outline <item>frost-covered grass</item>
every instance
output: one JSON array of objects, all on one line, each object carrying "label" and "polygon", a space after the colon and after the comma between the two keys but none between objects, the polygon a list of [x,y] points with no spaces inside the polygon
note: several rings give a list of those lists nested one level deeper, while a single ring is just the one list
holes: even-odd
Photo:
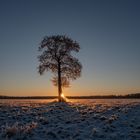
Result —
[{"label": "frost-covered grass", "polygon": [[119,99],[121,100],[111,99],[107,100],[99,99],[94,99],[90,100],[71,100],[71,102],[63,103],[59,103],[55,101],[41,100],[0,100],[0,140],[64,140],[62,139],[69,140],[140,140],[140,100],[126,100]]}]

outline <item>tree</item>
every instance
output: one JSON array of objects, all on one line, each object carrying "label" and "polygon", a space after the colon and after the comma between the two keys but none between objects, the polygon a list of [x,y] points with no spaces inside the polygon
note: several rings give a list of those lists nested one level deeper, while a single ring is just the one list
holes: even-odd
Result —
[{"label": "tree", "polygon": [[55,35],[51,36],[48,36],[44,37],[40,44],[39,49],[42,53],[38,58],[40,63],[38,68],[38,72],[39,72],[41,76],[45,71],[50,71],[55,74],[52,80],[55,86],[58,86],[58,98],[59,102],[63,101],[62,96],[61,98],[62,90],[62,86],[67,87],[69,86],[70,80],[74,80],[79,77],[80,77],[81,73],[82,66],[78,59],[72,56],[71,52],[79,52],[80,47],[78,43],[70,38],[66,36],[62,35]]}]

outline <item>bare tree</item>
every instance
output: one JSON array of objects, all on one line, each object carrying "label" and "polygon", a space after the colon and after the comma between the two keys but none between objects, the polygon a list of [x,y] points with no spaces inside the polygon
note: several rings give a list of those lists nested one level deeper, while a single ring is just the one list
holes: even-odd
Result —
[{"label": "bare tree", "polygon": [[46,69],[46,71],[50,71],[55,74],[52,80],[52,81],[54,84],[54,85],[58,86],[58,99],[60,102],[63,101],[62,96],[61,98],[62,90],[62,86],[67,87],[69,86],[70,80],[74,80],[79,77],[80,77],[81,73],[82,66],[78,59],[72,56],[71,52],[73,51],[75,52],[79,52],[80,47],[78,43],[70,38],[66,36],[60,35],[54,35],[52,36],[48,36],[44,37],[40,44],[39,49],[42,53],[38,58],[40,63],[38,69],[38,70],[41,76],[43,74]]}]

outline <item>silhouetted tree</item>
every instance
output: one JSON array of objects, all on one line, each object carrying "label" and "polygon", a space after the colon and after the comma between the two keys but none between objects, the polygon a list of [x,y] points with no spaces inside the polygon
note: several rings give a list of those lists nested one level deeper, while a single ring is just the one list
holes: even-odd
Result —
[{"label": "silhouetted tree", "polygon": [[[62,87],[65,87],[66,88],[70,86],[70,82],[66,77],[62,77],[61,75],[61,83]],[[52,78],[51,81],[53,82],[54,86],[58,86],[58,76],[56,76]]]},{"label": "silhouetted tree", "polygon": [[50,71],[55,74],[52,80],[55,86],[58,86],[58,97],[59,101],[63,101],[62,96],[61,98],[62,90],[62,86],[67,87],[69,86],[70,80],[74,80],[79,77],[80,77],[81,73],[82,66],[78,59],[72,56],[71,52],[73,51],[75,52],[79,52],[80,47],[78,43],[70,38],[66,36],[60,35],[55,35],[51,36],[47,36],[43,38],[39,47],[39,51],[43,52],[42,53],[38,58],[40,63],[38,69],[41,76],[43,74],[46,69],[46,71]]}]

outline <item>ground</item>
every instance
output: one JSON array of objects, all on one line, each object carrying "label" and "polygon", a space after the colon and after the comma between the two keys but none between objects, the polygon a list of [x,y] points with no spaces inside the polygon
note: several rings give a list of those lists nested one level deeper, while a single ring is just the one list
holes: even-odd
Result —
[{"label": "ground", "polygon": [[140,100],[117,100],[113,99],[107,100],[101,100],[95,99],[97,100],[84,100],[70,101],[66,103],[59,103],[55,101],[51,101],[47,102],[43,101],[36,101],[30,100],[31,101],[16,100],[9,101],[0,100],[0,140],[64,140],[124,140],[140,140]]}]

